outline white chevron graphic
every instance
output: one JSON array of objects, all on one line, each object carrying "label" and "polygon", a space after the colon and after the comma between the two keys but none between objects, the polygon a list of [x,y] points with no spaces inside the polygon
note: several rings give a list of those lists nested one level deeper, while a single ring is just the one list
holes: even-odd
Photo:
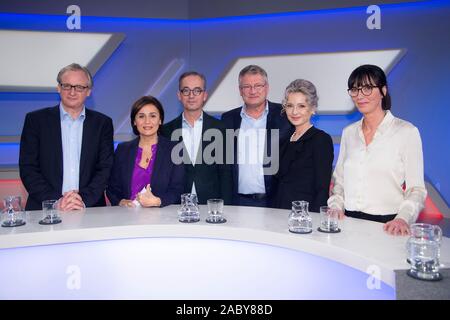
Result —
[{"label": "white chevron graphic", "polygon": [[317,89],[319,97],[318,113],[325,114],[340,114],[351,113],[355,108],[347,92],[347,81],[350,74],[357,66],[364,64],[374,64],[380,66],[387,74],[405,53],[406,49],[390,49],[388,50],[362,51],[339,52],[331,53],[299,54],[268,56],[245,57],[237,59],[212,91],[204,109],[212,113],[221,113],[242,105],[242,99],[239,94],[238,85],[238,75],[241,69],[250,64],[259,65],[267,71],[269,80],[269,100],[276,102],[282,101],[285,88],[291,81],[300,78],[306,79],[314,83]]},{"label": "white chevron graphic", "polygon": [[123,34],[101,33],[67,32],[26,31],[0,30],[0,41],[1,45],[0,54],[0,91],[24,92],[37,91],[56,91],[56,75],[61,68],[74,62],[87,66],[93,75],[109,57],[114,51],[124,38]]}]

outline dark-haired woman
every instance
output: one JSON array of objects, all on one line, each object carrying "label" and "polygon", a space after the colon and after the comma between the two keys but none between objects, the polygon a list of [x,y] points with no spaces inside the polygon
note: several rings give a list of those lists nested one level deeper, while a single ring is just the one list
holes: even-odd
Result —
[{"label": "dark-haired woman", "polygon": [[114,162],[107,191],[107,195],[112,205],[117,205],[131,207],[139,206],[146,207],[156,207],[179,203],[184,183],[184,167],[180,164],[174,164],[171,160],[171,151],[176,144],[158,134],[164,119],[164,111],[160,102],[152,96],[144,96],[134,103],[131,110],[130,119],[133,131],[138,137],[132,141],[120,143],[115,151]]},{"label": "dark-haired woman", "polygon": [[348,79],[348,92],[357,108],[362,113],[363,117],[360,121],[350,125],[343,130],[339,155],[333,177],[334,184],[331,197],[327,200],[329,206],[340,209],[347,216],[375,221],[384,223],[384,230],[393,235],[404,235],[409,233],[409,224],[414,223],[423,205],[427,193],[424,184],[422,143],[418,129],[410,123],[395,117],[390,113],[391,103],[385,73],[380,67],[372,65],[363,65],[354,70]]}]

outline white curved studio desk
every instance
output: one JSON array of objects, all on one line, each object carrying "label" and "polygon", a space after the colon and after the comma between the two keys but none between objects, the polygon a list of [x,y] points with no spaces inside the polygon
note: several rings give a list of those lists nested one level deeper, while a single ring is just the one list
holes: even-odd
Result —
[{"label": "white curved studio desk", "polygon": [[[134,209],[116,207],[90,208],[82,213],[63,213],[61,224],[50,226],[39,225],[41,211],[27,212],[27,225],[14,228],[0,228],[0,265],[3,271],[0,292],[1,299],[254,299],[395,299],[395,270],[408,269],[405,245],[408,237],[394,237],[383,232],[382,224],[349,218],[340,221],[342,232],[338,234],[318,233],[319,215],[312,212],[314,231],[307,235],[291,234],[287,228],[288,210],[225,206],[225,213],[228,223],[216,225],[206,223],[206,206],[201,206],[201,222],[188,224],[178,222],[177,213],[178,205],[164,208]],[[450,260],[450,239],[443,238],[440,261],[448,267]]]}]

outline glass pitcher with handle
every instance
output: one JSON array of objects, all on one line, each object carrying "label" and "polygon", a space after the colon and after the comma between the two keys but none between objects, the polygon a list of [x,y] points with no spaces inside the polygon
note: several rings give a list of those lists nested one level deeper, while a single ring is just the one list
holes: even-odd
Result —
[{"label": "glass pitcher with handle", "polygon": [[179,221],[182,222],[189,223],[196,222],[200,221],[199,207],[198,204],[197,195],[195,194],[190,193],[186,193],[181,195],[181,206],[178,212]]},{"label": "glass pitcher with handle", "polygon": [[307,201],[292,201],[292,209],[289,218],[288,223],[289,227],[289,231],[293,233],[307,234],[312,232],[312,219],[310,215],[308,210],[309,204]]},{"label": "glass pitcher with handle", "polygon": [[25,221],[22,216],[23,215],[23,211],[21,203],[21,196],[8,196],[4,198],[4,208],[2,212],[2,227],[13,227],[25,225]]}]

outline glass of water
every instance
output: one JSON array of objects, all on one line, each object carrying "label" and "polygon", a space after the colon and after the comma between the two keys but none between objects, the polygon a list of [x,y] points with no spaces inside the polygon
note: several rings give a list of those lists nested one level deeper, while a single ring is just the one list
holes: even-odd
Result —
[{"label": "glass of water", "polygon": [[407,248],[408,256],[411,267],[407,273],[412,277],[423,280],[428,280],[433,281],[442,279],[442,276],[439,271],[440,265],[439,259],[440,257],[440,247],[442,236],[442,231],[440,227],[436,225],[419,223],[410,225],[411,235],[407,242]]},{"label": "glass of water", "polygon": [[338,233],[341,231],[338,225],[338,218],[339,212],[337,209],[331,208],[327,206],[321,206],[320,209],[320,225],[318,229],[318,231],[326,233]]},{"label": "glass of water", "polygon": [[208,199],[207,202],[208,208],[208,212],[209,216],[207,217],[206,222],[211,223],[224,223],[227,221],[223,216],[224,199]]},{"label": "glass of water", "polygon": [[42,203],[43,219],[39,221],[39,224],[46,225],[57,224],[62,222],[59,212],[59,201],[57,200],[44,200]]}]

